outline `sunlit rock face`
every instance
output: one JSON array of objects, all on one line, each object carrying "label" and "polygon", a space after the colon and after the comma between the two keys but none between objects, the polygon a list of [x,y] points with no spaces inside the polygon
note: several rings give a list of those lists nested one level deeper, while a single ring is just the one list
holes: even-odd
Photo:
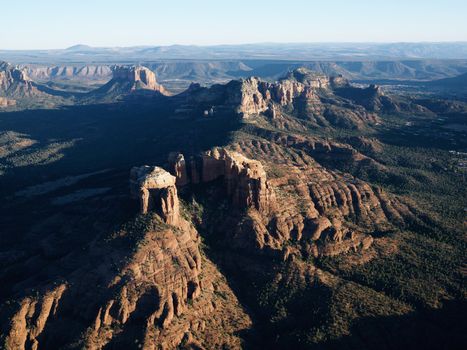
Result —
[{"label": "sunlit rock face", "polygon": [[145,67],[141,66],[113,66],[112,69],[113,76],[112,80],[126,82],[131,84],[131,90],[137,90],[141,89],[146,90],[153,90],[165,94],[166,92],[163,86],[157,83],[156,77],[154,73],[149,69]]},{"label": "sunlit rock face", "polygon": [[145,214],[151,210],[155,210],[167,224],[177,225],[179,221],[179,203],[176,186],[176,178],[162,168],[156,167],[143,166],[141,167],[134,167],[131,171],[130,184],[131,192],[135,198],[140,199],[140,205],[141,213]]},{"label": "sunlit rock face", "polygon": [[205,152],[188,163],[179,161],[184,158],[182,154],[174,155],[169,158],[170,167],[177,177],[177,182],[181,185],[186,185],[190,183],[208,183],[221,178],[223,179],[223,184],[226,195],[230,198],[232,204],[238,209],[253,208],[266,214],[275,204],[274,194],[269,185],[266,174],[261,163],[255,160],[249,159],[237,152],[232,152],[222,148],[213,148],[215,149]]},{"label": "sunlit rock face", "polygon": [[306,99],[311,99],[316,98],[316,91],[330,88],[330,79],[324,75],[312,72],[305,69],[298,69],[291,72],[279,81],[274,83],[270,83],[262,81],[258,78],[254,77],[242,80],[238,83],[237,92],[229,94],[228,102],[237,105],[236,112],[245,118],[254,115],[268,111],[274,117],[277,110],[276,105],[283,106],[292,104],[296,98],[302,97]]},{"label": "sunlit rock face", "polygon": [[[3,96],[17,98],[33,97],[41,94],[27,74],[25,69],[21,69],[10,64],[6,62],[0,62],[0,96]],[[4,99],[4,102],[0,101],[0,105],[10,104],[11,105],[15,103],[8,99],[6,103]]]}]

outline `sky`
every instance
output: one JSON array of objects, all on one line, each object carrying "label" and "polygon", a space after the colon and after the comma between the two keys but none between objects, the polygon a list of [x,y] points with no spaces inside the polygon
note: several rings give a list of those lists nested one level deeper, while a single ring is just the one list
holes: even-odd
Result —
[{"label": "sky", "polygon": [[50,49],[65,48],[79,43],[98,47],[183,44],[198,45],[233,44],[275,42],[289,43],[297,42],[412,42],[467,41],[467,0],[130,0],[0,0],[0,49]]}]

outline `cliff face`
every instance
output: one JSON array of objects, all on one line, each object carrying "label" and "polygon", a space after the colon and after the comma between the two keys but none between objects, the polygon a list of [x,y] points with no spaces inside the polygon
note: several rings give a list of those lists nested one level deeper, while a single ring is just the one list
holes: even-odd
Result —
[{"label": "cliff face", "polygon": [[224,189],[226,194],[236,208],[241,209],[254,208],[260,212],[267,214],[275,205],[275,200],[274,193],[270,186],[265,172],[261,163],[247,158],[236,152],[231,152],[222,148],[215,148],[191,160],[188,165],[180,160],[185,158],[180,154],[174,154],[169,157],[169,169],[177,178],[177,184],[184,186],[189,184],[208,183],[221,178],[223,182]]},{"label": "cliff face", "polygon": [[329,80],[326,76],[301,69],[291,73],[282,79],[274,83],[266,82],[254,77],[232,81],[225,85],[214,85],[209,88],[203,88],[197,85],[193,85],[184,93],[189,103],[214,107],[221,110],[229,110],[245,118],[262,113],[267,113],[271,114],[276,111],[278,106],[286,106],[294,103],[294,100],[300,97],[307,99],[317,99],[317,90],[325,90],[329,88]]},{"label": "cliff face", "polygon": [[145,214],[152,210],[156,210],[166,224],[175,225],[179,224],[179,203],[175,184],[176,178],[161,168],[155,167],[144,166],[142,167],[136,167],[131,170],[130,183],[131,194],[140,201],[141,214]]},{"label": "cliff face", "polygon": [[264,82],[255,77],[249,78],[240,82],[240,86],[238,87],[239,93],[234,93],[228,94],[228,104],[237,105],[236,112],[245,118],[265,112],[273,114],[276,108],[276,105],[285,106],[293,104],[294,100],[300,97],[307,99],[312,99],[317,97],[317,90],[323,90],[328,89],[330,85],[329,78],[320,74],[310,72],[304,69],[299,69],[290,73],[285,77],[275,83]]},{"label": "cliff face", "polygon": [[120,94],[126,94],[139,91],[142,92],[147,91],[157,92],[164,95],[168,93],[162,85],[158,84],[154,73],[148,68],[141,66],[112,66],[112,78],[108,83],[91,93],[94,94],[106,94],[110,97]]},{"label": "cliff face", "polygon": [[[239,349],[245,347],[240,337],[248,329],[256,338],[252,347],[301,348],[303,338],[312,347],[336,334],[348,340],[351,325],[368,316],[377,323],[377,317],[413,312],[404,299],[400,302],[395,295],[409,287],[405,279],[390,294],[381,289],[391,272],[375,285],[368,284],[366,278],[375,272],[373,262],[384,264],[384,259],[390,260],[389,270],[419,264],[421,260],[411,260],[416,251],[398,241],[399,231],[416,219],[417,211],[404,200],[347,172],[347,168],[358,168],[391,175],[390,166],[374,155],[384,151],[385,144],[378,140],[374,129],[362,136],[343,136],[337,140],[323,136],[315,129],[339,126],[364,127],[381,121],[376,114],[336,94],[337,89],[346,89],[349,83],[340,77],[331,79],[303,70],[296,70],[278,82],[270,83],[253,78],[207,89],[194,85],[181,98],[194,101],[208,111],[205,120],[194,119],[188,126],[198,128],[196,138],[211,137],[212,125],[201,131],[219,112],[226,121],[234,113],[250,120],[244,121],[224,146],[193,154],[173,152],[169,155],[167,171],[157,166],[137,166],[130,171],[130,194],[139,204],[139,215],[115,231],[108,228],[97,230],[105,220],[114,225],[112,207],[106,209],[101,223],[84,214],[94,210],[98,201],[110,206],[119,197],[127,221],[131,202],[124,193],[111,191],[105,200],[99,197],[58,213],[45,224],[41,221],[24,241],[38,242],[29,255],[13,252],[1,261],[15,261],[0,271],[0,276],[8,282],[9,301],[0,303],[0,349],[83,349]],[[50,231],[64,231],[66,244],[73,244],[73,235],[68,233],[72,225],[62,213],[75,210],[88,221],[89,239],[75,250],[60,250],[60,241]],[[151,87],[155,81],[144,73],[123,69],[115,72],[114,89],[141,84]],[[13,148],[21,149],[37,141],[24,139],[27,135],[6,135],[3,149],[5,158]],[[192,149],[185,128],[168,130],[168,134],[150,134],[175,137],[185,149]],[[358,272],[352,278],[339,272],[330,261]],[[229,286],[231,281],[242,302],[255,317],[254,325]],[[443,289],[445,280],[438,275],[441,299],[450,292]],[[411,297],[419,302],[420,278]],[[167,147],[153,150],[156,157],[164,157]],[[401,256],[408,261],[405,265],[393,265]],[[415,244],[425,250],[426,237]],[[404,238],[413,245],[414,237],[411,233]],[[381,101],[384,93],[372,91]],[[168,115],[162,122],[173,125]],[[67,223],[56,228],[61,219]],[[270,340],[270,334],[280,335]]]},{"label": "cliff face", "polygon": [[[232,81],[225,85],[214,85],[209,88],[203,88],[198,85],[192,85],[183,95],[186,104],[182,110],[204,110],[204,117],[211,117],[229,112],[245,119],[260,115],[265,115],[282,128],[289,123],[281,121],[292,115],[309,121],[317,127],[327,126],[360,129],[380,122],[378,116],[373,112],[378,109],[367,99],[357,99],[350,101],[344,91],[352,91],[357,95],[365,95],[367,90],[351,86],[349,82],[342,77],[330,77],[301,68],[291,72],[277,82],[267,82],[254,77],[240,80]],[[389,106],[389,99],[384,95],[377,104],[383,106]]]},{"label": "cliff face", "polygon": [[262,162],[267,171],[281,175],[268,180],[268,185],[275,193],[275,207],[266,215],[259,215],[253,211],[249,211],[249,220],[245,220],[233,235],[232,244],[251,249],[258,246],[264,251],[281,256],[285,259],[312,256],[331,256],[353,251],[367,250],[373,242],[372,232],[384,232],[405,224],[415,219],[411,209],[401,202],[378,188],[357,179],[327,169],[319,165],[309,154],[316,154],[319,159],[342,157],[340,162],[349,161],[356,162],[365,160],[364,156],[359,157],[356,152],[337,144],[321,142],[303,137],[283,139],[270,136],[270,141],[242,141],[231,149],[246,152],[246,156],[253,156]]},{"label": "cliff face", "polygon": [[200,254],[200,238],[195,228],[180,215],[174,177],[161,168],[144,166],[132,168],[130,176],[131,193],[141,201],[141,212],[148,213],[132,224],[124,227],[105,239],[98,238],[86,248],[88,252],[83,259],[77,260],[77,256],[62,257],[61,265],[67,266],[66,281],[38,287],[36,294],[24,297],[7,310],[0,310],[1,315],[9,314],[9,322],[1,328],[5,335],[2,346],[7,350],[53,348],[63,348],[71,345],[89,349],[118,348],[175,349],[184,346],[198,348],[208,345],[217,348],[224,346],[240,348],[240,340],[235,333],[250,326],[251,322],[216,267]]},{"label": "cliff face", "polygon": [[112,75],[112,71],[110,67],[106,65],[94,65],[76,66],[72,65],[58,66],[37,66],[33,65],[26,68],[28,74],[32,79],[40,81],[45,80],[45,81],[59,79],[64,79],[71,80],[75,79],[80,80],[108,80]]},{"label": "cliff face", "polygon": [[[238,150],[245,149],[257,155],[256,151],[271,150],[264,157],[267,166],[280,167],[284,175],[279,179],[269,180],[263,164],[256,160],[249,159],[237,152],[216,148],[186,162],[182,154],[172,154],[169,158],[169,169],[177,178],[177,185],[188,186],[192,183],[210,183],[218,179],[222,179],[223,188],[233,207],[247,213],[242,225],[233,230],[227,227],[222,230],[228,233],[230,245],[239,248],[246,248],[254,252],[271,253],[284,259],[311,255],[316,257],[341,254],[350,251],[367,250],[374,239],[368,234],[376,230],[386,230],[394,225],[403,224],[405,220],[412,220],[412,214],[408,208],[396,200],[392,200],[383,192],[363,182],[346,178],[324,169],[310,158],[295,157],[295,163],[300,159],[303,164],[296,165],[287,162],[281,166],[274,164],[274,153],[280,149],[272,144],[261,144],[255,143],[238,145]],[[299,148],[310,147],[321,148],[332,157],[340,152],[339,145],[324,145],[302,139],[285,142],[286,145]],[[359,158],[351,152],[341,157],[354,157],[358,162]],[[290,248],[290,242],[294,242],[299,248]]]},{"label": "cliff face", "polygon": [[0,95],[16,98],[33,97],[41,94],[40,93],[26,73],[26,70],[15,67],[5,62],[0,62]]}]

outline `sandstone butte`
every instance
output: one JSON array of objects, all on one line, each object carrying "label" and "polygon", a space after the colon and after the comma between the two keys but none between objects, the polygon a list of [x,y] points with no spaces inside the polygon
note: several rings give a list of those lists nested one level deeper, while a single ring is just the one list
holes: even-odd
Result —
[{"label": "sandstone butte", "polygon": [[144,90],[150,90],[157,91],[163,94],[167,94],[167,92],[163,86],[157,83],[156,77],[154,73],[149,69],[143,66],[112,66],[112,81],[120,81],[127,82],[131,83],[131,90],[133,91],[141,89]]},{"label": "sandstone butte", "polygon": [[[99,349],[116,344],[137,328],[141,347],[147,349],[175,349],[183,343],[199,349],[202,342],[220,346],[226,342],[239,349],[241,342],[236,333],[249,327],[251,322],[215,265],[201,253],[199,234],[193,224],[182,215],[178,191],[201,183],[225,194],[231,207],[230,216],[216,228],[229,250],[291,262],[310,257],[317,258],[370,249],[374,240],[370,233],[414,219],[411,208],[379,189],[359,180],[322,167],[310,156],[299,150],[304,148],[314,157],[340,157],[358,162],[365,158],[346,145],[302,135],[288,135],[272,132],[267,141],[249,139],[240,141],[225,148],[217,148],[189,157],[177,152],[171,153],[167,170],[154,166],[134,167],[129,174],[131,195],[138,201],[142,217],[150,219],[142,231],[132,237],[130,228],[116,233],[116,239],[136,239],[135,250],[128,252],[128,243],[114,246],[98,240],[89,244],[89,260],[72,271],[67,282],[46,286],[38,297],[24,297],[10,317],[11,322],[5,338],[6,349],[40,349],[44,334],[46,339],[67,342],[60,338],[59,325],[66,321],[75,326],[69,331],[81,334],[81,344],[88,349]],[[331,80],[319,75],[311,75],[305,70],[293,71],[287,79],[274,83],[266,83],[253,78],[219,87],[203,88],[192,87],[189,98],[216,108],[230,108],[244,118],[260,113],[268,113],[275,120],[281,121],[281,107],[299,99],[319,101],[320,91],[346,85],[341,79]],[[154,78],[143,69],[114,70],[114,80],[134,81],[156,89]],[[371,113],[359,112],[354,115],[356,120],[375,120]],[[282,172],[283,176],[268,178],[268,172],[273,166]],[[377,150],[378,145],[370,140],[358,139],[362,143]],[[60,263],[66,267],[74,258],[67,255]],[[324,275],[316,269],[307,272],[319,279]],[[293,157],[284,157],[287,147],[294,151]]]}]

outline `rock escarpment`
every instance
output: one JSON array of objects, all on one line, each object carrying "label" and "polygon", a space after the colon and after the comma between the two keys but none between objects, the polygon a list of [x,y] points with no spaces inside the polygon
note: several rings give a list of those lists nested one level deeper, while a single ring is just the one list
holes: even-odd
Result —
[{"label": "rock escarpment", "polygon": [[158,84],[154,73],[148,68],[141,66],[112,66],[112,79],[103,86],[98,89],[91,92],[90,94],[104,94],[110,97],[114,97],[121,95],[138,92],[154,92],[166,95],[168,93],[162,85]]},{"label": "rock escarpment", "polygon": [[92,81],[108,80],[112,75],[111,67],[107,65],[70,65],[52,66],[28,65],[26,68],[29,76],[33,79],[38,81],[61,80],[59,79],[68,80],[94,80]]},{"label": "rock escarpment", "polygon": [[237,112],[244,117],[268,111],[273,117],[277,109],[276,105],[285,106],[293,104],[294,100],[300,97],[309,100],[317,100],[317,90],[327,90],[330,86],[330,79],[324,75],[312,72],[301,68],[291,72],[276,83],[267,83],[253,77],[242,81],[240,101],[232,101],[238,103],[238,107]]},{"label": "rock escarpment", "polygon": [[303,97],[309,99],[317,99],[316,90],[324,90],[329,88],[329,78],[323,75],[311,72],[305,69],[299,69],[292,72],[277,82],[273,83],[263,81],[255,77],[233,81],[225,85],[215,85],[208,89],[202,88],[198,85],[192,85],[185,94],[192,103],[201,104],[208,106],[215,106],[215,109],[226,110],[230,110],[244,118],[266,112],[272,115],[278,110],[277,106],[284,106],[292,104],[296,98]]},{"label": "rock escarpment", "polygon": [[200,240],[198,233],[191,223],[180,215],[174,177],[161,168],[144,166],[131,169],[130,180],[132,194],[140,199],[142,212],[147,213],[105,238],[97,238],[86,247],[86,255],[80,259],[74,254],[63,257],[58,265],[66,267],[60,273],[59,283],[48,283],[35,287],[35,293],[25,291],[26,297],[18,297],[18,304],[10,304],[0,312],[9,322],[0,326],[5,336],[0,339],[2,348],[9,350],[76,347],[90,349],[116,348],[175,349],[183,345],[193,348],[213,347],[220,348],[227,346],[240,349],[240,340],[235,333],[250,326],[251,322],[216,267],[207,258],[202,257],[199,246]]},{"label": "rock escarpment", "polygon": [[[263,115],[270,118],[277,128],[290,127],[293,122],[289,119],[293,116],[307,120],[317,127],[340,127],[362,129],[370,125],[380,122],[373,109],[361,99],[353,101],[346,98],[341,92],[348,89],[364,95],[366,90],[351,86],[349,82],[340,77],[329,77],[303,68],[299,68],[289,73],[281,79],[275,82],[267,82],[255,77],[232,81],[225,85],[214,85],[209,88],[204,88],[198,85],[194,84],[178,98],[184,98],[185,105],[176,112],[196,111],[207,118],[219,115],[233,114],[246,119],[256,116]],[[336,94],[338,90],[340,95]]]},{"label": "rock escarpment", "polygon": [[[198,246],[199,240],[196,230],[186,222],[180,222],[176,230],[169,227],[163,228],[156,225],[144,232],[125,229],[119,232],[118,236],[105,244],[96,242],[89,247],[88,262],[84,261],[67,277],[67,282],[54,286],[49,285],[39,288],[37,294],[23,298],[11,316],[11,322],[7,329],[3,348],[10,350],[45,348],[49,349],[62,348],[74,342],[87,349],[101,349],[107,346],[125,348],[137,339],[147,349],[153,349],[156,344],[161,344],[163,349],[175,348],[181,341],[185,333],[196,319],[189,315],[188,304],[193,303],[202,293],[199,275],[201,271],[201,257]],[[194,311],[203,319],[203,314],[208,315],[214,310],[201,303]],[[127,249],[132,246],[125,237],[138,234],[136,249],[129,256]],[[169,326],[184,313],[186,318],[178,328],[169,330]],[[71,257],[63,260],[63,264],[74,267],[77,263]],[[126,248],[117,248],[122,243],[115,245],[110,243],[115,240],[124,240]],[[120,333],[130,333],[121,339]],[[67,328],[66,335],[59,331]]]},{"label": "rock escarpment", "polygon": [[6,62],[0,62],[0,95],[16,98],[34,97],[41,94],[33,82],[27,74],[25,69],[21,69],[13,66]]},{"label": "rock escarpment", "polygon": [[[186,161],[182,154],[172,153],[169,158],[169,169],[177,178],[177,186],[187,186],[191,184],[210,183],[221,178],[222,189],[226,194],[234,208],[238,209],[246,215],[235,229],[227,227],[223,230],[231,236],[227,239],[231,246],[245,248],[258,252],[262,251],[277,254],[284,257],[309,255],[318,256],[336,255],[353,250],[368,249],[373,240],[371,233],[376,230],[386,230],[394,225],[402,224],[413,216],[409,209],[397,201],[391,199],[383,192],[355,179],[349,179],[325,170],[309,157],[303,158],[301,166],[285,163],[281,168],[284,174],[281,178],[269,180],[261,162],[247,158],[240,153],[220,148],[216,148]],[[250,152],[256,149],[262,151],[272,148],[270,144],[253,144],[246,147]],[[264,161],[270,166],[278,167],[274,158]],[[302,157],[295,154],[294,158],[297,162]],[[275,146],[274,154],[282,146]]]},{"label": "rock escarpment", "polygon": [[215,148],[192,159],[187,166],[183,155],[175,153],[169,156],[169,168],[172,173],[177,176],[177,183],[181,186],[189,184],[208,183],[218,179],[222,179],[225,191],[234,206],[239,209],[254,208],[260,212],[267,213],[275,206],[275,198],[274,193],[267,179],[266,173],[261,163],[257,161],[249,159],[236,152],[231,152],[222,148]]},{"label": "rock escarpment", "polygon": [[[313,257],[336,255],[352,251],[366,250],[372,245],[374,232],[384,232],[414,220],[414,215],[409,207],[378,188],[373,187],[362,181],[325,169],[303,151],[302,143],[296,144],[277,140],[278,143],[251,141],[242,143],[233,148],[259,160],[263,163],[267,173],[280,173],[279,177],[266,180],[274,205],[270,205],[268,211],[261,211],[253,207],[247,208],[247,215],[241,220],[242,224],[233,229],[226,227],[225,231],[231,234],[228,240],[230,245],[256,251],[268,252],[285,258],[315,256]],[[334,151],[331,147],[328,151],[331,158]],[[305,148],[309,153],[314,150]]]},{"label": "rock escarpment", "polygon": [[132,89],[145,89],[158,91],[162,93],[165,89],[157,83],[155,74],[149,69],[145,67],[141,66],[131,66],[129,67],[119,66],[112,67],[113,79],[118,80],[129,82],[133,84]]}]

